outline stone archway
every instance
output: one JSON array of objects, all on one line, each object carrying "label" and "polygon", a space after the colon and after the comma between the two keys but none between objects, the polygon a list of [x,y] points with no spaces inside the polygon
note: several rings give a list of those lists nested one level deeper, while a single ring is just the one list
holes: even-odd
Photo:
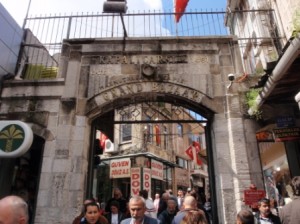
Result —
[{"label": "stone archway", "polygon": [[[243,117],[239,92],[240,86],[234,83],[228,88],[229,81],[226,76],[230,73],[239,73],[241,69],[237,42],[231,37],[218,38],[220,37],[200,38],[175,38],[129,39],[124,40],[116,39],[105,39],[65,40],[59,69],[60,79],[37,82],[33,81],[25,84],[18,82],[5,86],[2,95],[2,114],[6,115],[15,112],[15,105],[22,105],[18,111],[39,116],[47,112],[42,129],[36,128],[40,136],[45,136],[46,141],[41,174],[43,178],[40,182],[36,220],[44,222],[47,216],[47,222],[59,221],[63,223],[69,223],[80,209],[85,196],[91,141],[91,124],[93,120],[107,112],[119,107],[139,102],[152,101],[162,101],[180,105],[193,110],[209,119],[209,128],[211,155],[213,162],[217,209],[219,219],[218,223],[233,223],[235,219],[235,214],[242,206],[242,191],[254,180],[259,179],[259,175],[255,152],[256,146],[255,135],[251,127],[252,123]],[[44,130],[51,130],[51,134],[47,133]]]}]

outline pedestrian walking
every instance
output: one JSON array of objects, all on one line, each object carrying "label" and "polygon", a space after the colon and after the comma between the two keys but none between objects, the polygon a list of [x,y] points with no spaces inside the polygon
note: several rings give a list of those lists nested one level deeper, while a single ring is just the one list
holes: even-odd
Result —
[{"label": "pedestrian walking", "polygon": [[27,224],[28,222],[29,217],[28,212],[28,206],[26,202],[21,198],[17,196],[11,195],[13,196],[7,196],[0,200],[0,223],[3,224]]},{"label": "pedestrian walking", "polygon": [[299,224],[300,222],[300,176],[296,176],[292,179],[291,184],[291,185],[293,192],[293,200],[288,204],[283,207],[284,208],[279,209],[279,214],[282,224]]}]

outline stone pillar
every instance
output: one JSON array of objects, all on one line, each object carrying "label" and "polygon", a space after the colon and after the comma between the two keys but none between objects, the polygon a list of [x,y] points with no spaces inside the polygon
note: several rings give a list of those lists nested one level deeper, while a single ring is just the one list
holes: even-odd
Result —
[{"label": "stone pillar", "polygon": [[219,219],[220,223],[224,220],[224,223],[235,223],[236,216],[236,212],[240,210],[243,204],[243,190],[249,187],[251,180],[249,169],[249,162],[247,154],[247,147],[245,135],[244,119],[240,111],[239,96],[231,94],[226,94],[226,110],[224,114],[217,114],[214,119],[213,128],[215,145],[214,154],[214,165],[216,173],[216,188],[218,204]]},{"label": "stone pillar", "polygon": [[295,99],[298,104],[298,105],[300,109],[300,91],[295,97]]}]

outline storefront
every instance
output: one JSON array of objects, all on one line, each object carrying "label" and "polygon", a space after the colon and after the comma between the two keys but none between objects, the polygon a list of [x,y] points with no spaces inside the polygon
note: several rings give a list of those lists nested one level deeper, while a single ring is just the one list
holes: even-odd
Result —
[{"label": "storefront", "polygon": [[256,136],[258,143],[262,169],[266,192],[268,198],[273,199],[278,203],[278,206],[283,206],[291,200],[292,192],[290,181],[292,177],[300,175],[300,169],[299,165],[300,159],[300,154],[299,150],[300,142],[300,128],[296,126],[291,117],[287,117],[285,118],[280,118],[280,121],[276,124],[269,125],[258,131]]},{"label": "storefront", "polygon": [[153,198],[156,193],[161,193],[166,189],[173,188],[174,182],[172,177],[174,174],[174,167],[177,165],[164,160],[150,153],[139,153],[134,155],[118,156],[101,159],[101,163],[94,168],[93,189],[93,196],[97,197],[98,201],[105,202],[111,197],[113,188],[120,188],[125,198],[129,199],[130,196],[139,194],[139,191],[144,189],[148,190],[150,196]]},{"label": "storefront", "polygon": [[0,121],[0,180],[0,198],[11,194],[20,196],[22,198],[28,203],[29,211],[29,223],[32,223],[32,219],[34,216],[37,201],[41,164],[45,140],[34,134],[29,125],[23,122],[15,120],[16,121]]}]

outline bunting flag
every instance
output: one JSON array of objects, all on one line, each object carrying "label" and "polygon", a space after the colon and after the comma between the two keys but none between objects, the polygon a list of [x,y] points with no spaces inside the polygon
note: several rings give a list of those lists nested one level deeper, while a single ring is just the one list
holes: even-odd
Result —
[{"label": "bunting flag", "polygon": [[159,145],[161,144],[160,132],[160,128],[159,125],[155,125],[155,130],[156,144]]},{"label": "bunting flag", "polygon": [[175,10],[175,21],[178,23],[181,17],[185,11],[186,8],[189,1],[190,0],[174,0],[175,8],[174,6]]},{"label": "bunting flag", "polygon": [[193,147],[191,146],[189,146],[185,151],[187,155],[188,155],[191,160],[194,160],[193,151]]},{"label": "bunting flag", "polygon": [[101,132],[100,135],[100,140],[99,138],[100,142],[100,145],[103,150],[105,149],[105,142],[108,138],[105,134]]}]

